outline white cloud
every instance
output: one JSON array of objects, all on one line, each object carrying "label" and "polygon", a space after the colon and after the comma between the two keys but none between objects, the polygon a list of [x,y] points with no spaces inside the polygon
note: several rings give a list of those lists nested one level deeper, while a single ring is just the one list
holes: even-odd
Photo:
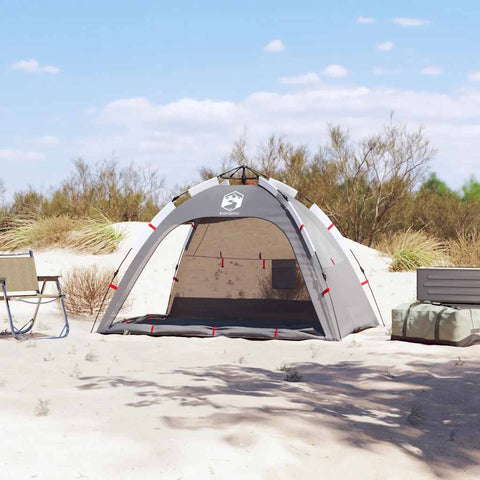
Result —
[{"label": "white cloud", "polygon": [[24,162],[39,161],[44,160],[45,156],[43,154],[33,151],[25,151],[13,149],[0,149],[0,160],[8,162]]},{"label": "white cloud", "polygon": [[269,52],[279,52],[285,50],[285,47],[283,43],[280,39],[275,39],[271,41],[264,47],[264,51]]},{"label": "white cloud", "polygon": [[21,60],[11,65],[11,69],[16,70],[22,71],[29,74],[34,73],[39,73],[58,74],[61,70],[57,67],[48,65],[46,66],[41,66],[37,60],[33,59],[29,60]]},{"label": "white cloud", "polygon": [[468,80],[471,82],[480,82],[480,71],[476,71],[474,72],[470,72],[468,75]]},{"label": "white cloud", "polygon": [[434,65],[430,66],[424,68],[419,72],[423,75],[435,76],[443,74],[443,69],[437,66],[432,66]]},{"label": "white cloud", "polygon": [[403,17],[399,17],[392,20],[392,21],[398,25],[404,27],[418,27],[427,25],[431,22],[429,20],[414,18]]},{"label": "white cloud", "polygon": [[371,70],[373,74],[378,76],[387,75],[395,75],[400,74],[402,70],[398,68],[391,68],[379,67],[375,67]]},{"label": "white cloud", "polygon": [[170,185],[194,178],[198,167],[208,164],[216,166],[231,148],[233,142],[247,126],[249,140],[254,153],[257,144],[273,133],[284,135],[293,142],[308,145],[314,150],[325,141],[326,124],[339,124],[349,129],[356,138],[375,132],[389,119],[390,112],[395,112],[395,119],[414,128],[422,124],[426,126],[426,135],[439,150],[439,157],[431,167],[441,176],[457,187],[480,163],[480,91],[467,91],[452,95],[433,92],[357,86],[342,86],[317,83],[299,91],[283,93],[256,92],[239,101],[218,101],[211,99],[184,98],[170,103],[159,104],[142,97],[121,99],[105,105],[95,116],[95,136],[81,139],[67,154],[91,159],[108,157],[113,150],[123,162],[149,162],[160,170]]},{"label": "white cloud", "polygon": [[55,136],[49,135],[44,135],[46,136],[39,137],[35,139],[37,144],[38,144],[42,146],[50,147],[58,145],[60,142],[59,138]]},{"label": "white cloud", "polygon": [[86,115],[92,115],[98,112],[98,108],[96,107],[88,107],[83,110],[82,113]]},{"label": "white cloud", "polygon": [[356,19],[356,23],[363,24],[372,24],[375,22],[374,18],[370,17],[365,17],[361,16]]},{"label": "white cloud", "polygon": [[390,41],[385,41],[387,42],[384,42],[377,44],[376,48],[381,51],[391,51],[394,47],[394,43]]},{"label": "white cloud", "polygon": [[337,64],[333,64],[326,67],[323,72],[326,75],[333,78],[341,78],[346,76],[350,73],[349,72],[344,66]]},{"label": "white cloud", "polygon": [[318,83],[320,80],[319,74],[311,72],[306,74],[294,76],[283,77],[280,79],[280,83],[285,84],[294,84],[305,85],[307,84]]}]

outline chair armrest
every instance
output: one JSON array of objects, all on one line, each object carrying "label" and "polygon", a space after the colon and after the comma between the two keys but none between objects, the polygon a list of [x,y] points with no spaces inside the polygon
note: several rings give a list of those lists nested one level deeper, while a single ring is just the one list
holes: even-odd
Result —
[{"label": "chair armrest", "polygon": [[53,276],[49,275],[51,276],[37,276],[37,280],[40,281],[54,281],[58,280],[61,276]]}]

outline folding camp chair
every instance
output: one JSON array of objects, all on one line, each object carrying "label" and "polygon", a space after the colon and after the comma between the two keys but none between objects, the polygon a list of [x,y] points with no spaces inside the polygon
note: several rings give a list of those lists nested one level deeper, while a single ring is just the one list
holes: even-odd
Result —
[{"label": "folding camp chair", "polygon": [[[25,335],[32,332],[38,313],[41,304],[48,303],[55,301],[60,301],[62,311],[64,318],[64,325],[59,335],[53,336],[31,337],[40,339],[54,339],[66,337],[70,329],[64,302],[65,297],[62,293],[59,280],[60,276],[37,276],[34,259],[32,250],[28,253],[14,254],[0,254],[0,300],[4,300],[6,305],[10,326],[10,331],[6,330],[0,333],[0,335],[13,335],[17,340],[21,340],[25,339]],[[18,328],[14,323],[10,303],[12,300],[16,300],[35,305],[33,317],[26,322],[22,327]],[[52,282],[56,284],[57,292],[52,294],[44,293],[48,282]],[[39,282],[43,283],[39,289]]]}]

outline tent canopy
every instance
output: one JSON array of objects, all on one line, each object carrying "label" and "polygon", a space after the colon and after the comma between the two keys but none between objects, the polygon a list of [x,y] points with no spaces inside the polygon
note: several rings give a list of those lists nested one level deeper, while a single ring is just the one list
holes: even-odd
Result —
[{"label": "tent canopy", "polygon": [[[378,324],[365,291],[365,285],[348,256],[342,237],[333,225],[324,225],[330,221],[316,205],[308,208],[295,199],[297,191],[275,180],[258,177],[258,184],[239,185],[219,184],[216,177],[190,189],[190,198],[178,206],[171,202],[154,218],[131,253],[127,269],[111,285],[116,290],[97,330],[101,333],[144,333],[152,335],[195,335],[200,336],[223,335],[253,338],[283,338],[288,339],[319,338],[337,340],[352,332]],[[189,224],[184,244],[175,261],[170,284],[170,295],[165,311],[145,311],[142,315],[128,316],[122,310],[129,302],[129,295],[150,262],[163,262],[154,254],[170,233],[184,224]]]}]

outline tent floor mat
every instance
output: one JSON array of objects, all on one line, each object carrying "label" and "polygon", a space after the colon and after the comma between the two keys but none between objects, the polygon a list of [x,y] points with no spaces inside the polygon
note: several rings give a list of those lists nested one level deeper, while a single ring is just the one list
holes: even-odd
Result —
[{"label": "tent floor mat", "polygon": [[294,322],[279,321],[274,323],[269,319],[263,320],[243,319],[231,320],[197,318],[174,318],[163,315],[146,315],[139,317],[123,320],[112,325],[106,333],[111,334],[145,334],[155,336],[176,336],[199,337],[225,336],[235,338],[258,339],[282,339],[286,340],[325,339],[324,333],[312,327],[310,320]]}]

